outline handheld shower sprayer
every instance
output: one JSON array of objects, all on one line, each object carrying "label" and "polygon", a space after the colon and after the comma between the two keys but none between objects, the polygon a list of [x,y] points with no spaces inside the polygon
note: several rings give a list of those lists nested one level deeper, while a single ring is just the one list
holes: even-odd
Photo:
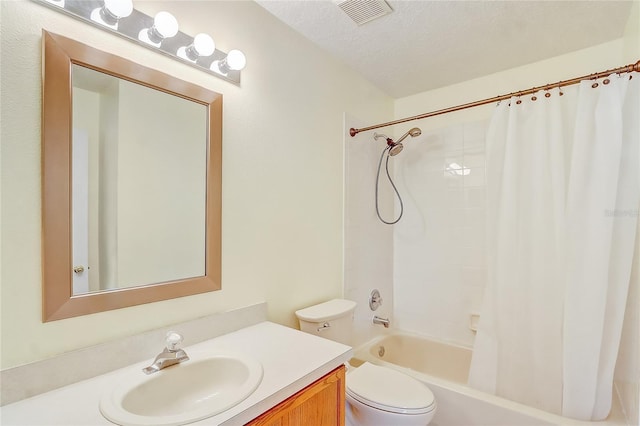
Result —
[{"label": "handheld shower sprayer", "polygon": [[407,136],[416,137],[421,135],[421,129],[414,127],[408,131],[396,141],[397,144],[401,143]]}]

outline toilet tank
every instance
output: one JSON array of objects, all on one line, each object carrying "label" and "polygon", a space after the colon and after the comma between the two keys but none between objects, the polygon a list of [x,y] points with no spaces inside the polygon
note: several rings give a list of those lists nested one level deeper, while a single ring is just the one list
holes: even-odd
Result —
[{"label": "toilet tank", "polygon": [[295,312],[299,322],[301,330],[308,333],[313,334],[348,345],[350,344],[353,324],[353,315],[356,305],[353,301],[342,299],[334,299],[329,301],[302,309]]}]

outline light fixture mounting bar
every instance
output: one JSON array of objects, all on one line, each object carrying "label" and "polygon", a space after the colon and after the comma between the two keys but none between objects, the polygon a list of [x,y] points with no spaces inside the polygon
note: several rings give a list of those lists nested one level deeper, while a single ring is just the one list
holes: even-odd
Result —
[{"label": "light fixture mounting bar", "polygon": [[91,19],[91,11],[104,6],[104,0],[65,0],[61,1],[37,0],[31,1],[43,5],[101,29],[117,35],[146,48],[163,54],[176,60],[239,86],[241,74],[239,70],[225,69],[223,73],[217,66],[211,67],[214,61],[221,61],[227,57],[226,53],[216,49],[212,55],[205,57],[199,57],[194,61],[189,61],[178,56],[177,51],[181,47],[190,45],[195,38],[180,31],[174,36],[163,39],[158,47],[152,45],[139,40],[138,35],[142,29],[153,27],[154,18],[134,9],[130,15],[119,20],[116,28],[101,24]]}]

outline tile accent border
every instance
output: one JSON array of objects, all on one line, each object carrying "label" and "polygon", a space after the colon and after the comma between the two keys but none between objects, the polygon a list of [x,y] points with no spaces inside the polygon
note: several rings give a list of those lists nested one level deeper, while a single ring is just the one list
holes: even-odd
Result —
[{"label": "tile accent border", "polygon": [[66,353],[43,360],[0,371],[0,406],[8,404],[87,379],[154,357],[161,349],[161,344],[167,331],[172,329],[184,335],[184,346],[188,346],[259,323],[267,319],[267,306],[265,302],[229,311],[217,313],[204,317],[160,328],[139,334]]}]

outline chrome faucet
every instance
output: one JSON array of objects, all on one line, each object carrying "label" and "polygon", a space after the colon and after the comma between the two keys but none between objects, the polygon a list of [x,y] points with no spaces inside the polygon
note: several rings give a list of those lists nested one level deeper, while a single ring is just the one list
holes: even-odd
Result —
[{"label": "chrome faucet", "polygon": [[382,325],[386,328],[389,328],[390,324],[390,322],[388,318],[383,318],[376,315],[376,316],[373,317],[373,324],[378,324]]},{"label": "chrome faucet", "polygon": [[171,331],[166,334],[166,347],[161,353],[157,355],[154,361],[150,366],[143,368],[143,372],[148,375],[154,373],[172,365],[178,364],[179,363],[190,359],[183,349],[179,349],[178,346],[183,340],[183,336],[176,332]]}]

